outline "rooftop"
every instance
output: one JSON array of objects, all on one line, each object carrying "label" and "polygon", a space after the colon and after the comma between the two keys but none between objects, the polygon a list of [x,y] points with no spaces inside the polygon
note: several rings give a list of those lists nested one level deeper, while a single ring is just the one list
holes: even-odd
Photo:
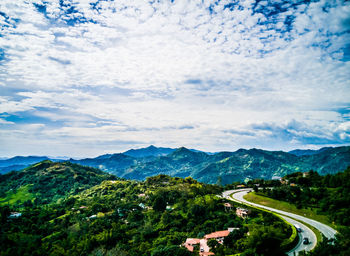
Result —
[{"label": "rooftop", "polygon": [[223,231],[219,231],[215,232],[205,235],[205,238],[208,239],[214,238],[225,237],[229,235],[230,231],[229,230],[225,230]]},{"label": "rooftop", "polygon": [[187,238],[186,241],[187,244],[196,244],[200,243],[200,239],[194,238]]}]

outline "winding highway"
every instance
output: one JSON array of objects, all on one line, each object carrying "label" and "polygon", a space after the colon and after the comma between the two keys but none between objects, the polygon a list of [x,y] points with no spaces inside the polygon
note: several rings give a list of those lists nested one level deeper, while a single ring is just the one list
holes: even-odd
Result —
[{"label": "winding highway", "polygon": [[[236,202],[261,208],[277,213],[283,218],[290,223],[294,225],[299,225],[303,231],[298,233],[299,237],[299,242],[297,246],[287,253],[290,256],[298,255],[298,252],[305,250],[306,251],[310,251],[316,246],[317,242],[316,236],[314,232],[309,228],[305,225],[298,221],[301,221],[310,225],[317,229],[324,235],[328,238],[334,238],[337,231],[330,227],[324,224],[314,220],[295,214],[279,210],[273,208],[258,204],[247,201],[242,197],[253,190],[249,188],[247,189],[230,190],[223,192],[222,197]],[[310,243],[308,244],[303,244],[302,239],[306,237],[309,239]]]}]

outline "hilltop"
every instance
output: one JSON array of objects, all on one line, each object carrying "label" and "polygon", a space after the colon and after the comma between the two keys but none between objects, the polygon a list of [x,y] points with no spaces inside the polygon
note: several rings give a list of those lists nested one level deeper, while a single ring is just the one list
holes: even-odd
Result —
[{"label": "hilltop", "polygon": [[57,200],[79,192],[98,184],[105,180],[117,179],[114,175],[108,174],[100,170],[93,168],[79,165],[68,162],[57,163],[47,160],[45,160],[22,170],[23,171],[11,172],[0,176],[0,195],[1,199],[0,204],[6,204],[8,203],[21,205],[23,204],[30,205],[33,203],[38,204],[56,202]]}]

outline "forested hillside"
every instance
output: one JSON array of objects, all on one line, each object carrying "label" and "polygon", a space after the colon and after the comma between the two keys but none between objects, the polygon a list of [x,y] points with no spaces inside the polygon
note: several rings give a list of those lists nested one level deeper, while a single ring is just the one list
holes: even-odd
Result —
[{"label": "forested hillside", "polygon": [[257,149],[246,150],[242,149],[235,152],[222,152],[214,154],[209,154],[202,152],[197,152],[182,147],[167,155],[158,156],[133,158],[119,153],[116,161],[116,155],[112,155],[106,159],[83,159],[75,162],[82,164],[94,166],[115,174],[118,176],[131,179],[143,180],[148,177],[160,174],[182,177],[190,176],[202,182],[214,184],[220,180],[222,184],[229,184],[235,181],[241,181],[258,178],[269,179],[275,176],[283,176],[294,172],[314,170],[324,175],[336,173],[345,169],[350,165],[350,147],[327,148],[307,155],[297,155],[280,151],[269,151]]},{"label": "forested hillside", "polygon": [[[235,208],[229,210],[224,207],[225,200],[216,196],[222,192],[222,187],[200,183],[191,178],[174,178],[163,175],[148,178],[144,182],[125,180],[106,180],[95,186],[50,204],[19,205],[13,204],[7,204],[0,207],[1,211],[0,255],[80,255],[159,256],[170,255],[175,256],[198,255],[198,246],[193,254],[181,245],[189,238],[202,238],[205,234],[230,228],[235,228],[222,245],[214,241],[210,242],[213,251],[217,255],[231,255],[237,253],[244,255],[282,255],[283,248],[281,244],[285,243],[292,234],[292,229],[281,220],[270,214],[253,210],[247,219],[236,217]],[[23,172],[34,172],[34,168],[43,168],[36,171],[42,174],[56,165],[49,162],[44,162]],[[16,211],[19,217],[11,217],[10,213]],[[40,175],[34,178],[29,182],[40,185],[33,180],[41,177]],[[51,178],[61,175],[58,170]],[[41,198],[45,198],[51,195],[42,193]],[[42,184],[41,191],[45,190],[47,184]],[[91,176],[97,176],[92,169]],[[69,168],[71,164],[64,164]]]},{"label": "forested hillside", "polygon": [[[234,152],[222,152],[211,154],[182,147],[177,149],[161,148],[151,146],[146,148],[134,150],[130,150],[123,153],[102,155],[95,158],[87,158],[78,160],[70,159],[70,162],[92,167],[97,168],[120,177],[129,179],[144,180],[149,177],[161,174],[185,178],[189,176],[202,182],[214,184],[219,182],[224,185],[237,181],[245,181],[258,178],[269,179],[276,177],[281,177],[296,172],[305,172],[311,170],[315,171],[322,175],[337,173],[347,168],[350,164],[350,147],[325,148],[314,151],[304,151],[300,150],[289,153],[281,151],[270,151],[258,149],[241,149]],[[4,165],[10,160],[0,160],[0,164]],[[3,167],[7,170],[12,167]]]},{"label": "forested hillside", "polygon": [[0,205],[8,204],[21,206],[22,205],[30,206],[34,204],[52,203],[58,200],[77,193],[100,183],[104,180],[117,179],[114,175],[109,174],[97,169],[70,163],[71,162],[56,163],[46,160],[17,172],[12,172],[4,175],[0,175]]}]

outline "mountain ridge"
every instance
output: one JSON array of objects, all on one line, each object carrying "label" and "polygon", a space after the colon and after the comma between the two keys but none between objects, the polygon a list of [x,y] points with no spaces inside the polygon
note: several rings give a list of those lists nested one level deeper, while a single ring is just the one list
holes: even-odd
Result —
[{"label": "mountain ridge", "polygon": [[[225,185],[234,181],[241,181],[258,178],[270,179],[274,176],[283,176],[294,172],[314,170],[323,175],[336,173],[347,168],[350,164],[350,146],[334,147],[323,148],[312,152],[312,155],[309,151],[303,152],[293,153],[281,151],[269,151],[255,148],[249,149],[239,149],[233,152],[224,151],[212,154],[183,147],[172,149],[169,154],[164,155],[164,149],[168,150],[171,148],[158,148],[152,145],[142,149],[135,149],[129,152],[140,152],[132,156],[121,153],[101,155],[95,158],[76,159],[69,159],[70,162],[100,169],[123,178],[141,180],[154,175],[163,174],[180,177],[185,177],[190,176],[202,182],[211,183],[216,183],[220,178]],[[145,155],[146,151],[146,156],[142,157],[139,155]]]}]

